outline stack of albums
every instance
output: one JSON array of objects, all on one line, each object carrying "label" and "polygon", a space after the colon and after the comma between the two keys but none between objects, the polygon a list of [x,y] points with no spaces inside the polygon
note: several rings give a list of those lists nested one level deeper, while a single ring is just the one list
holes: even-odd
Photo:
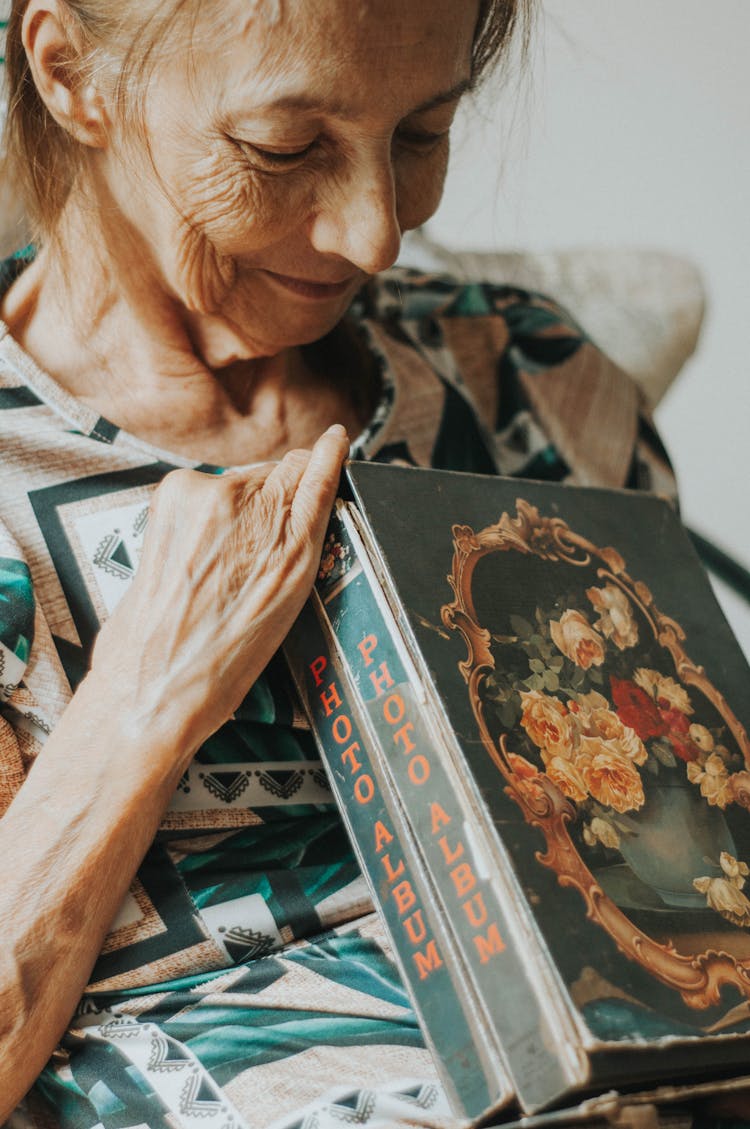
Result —
[{"label": "stack of albums", "polygon": [[336,503],[315,588],[284,647],[361,864],[393,943],[401,971],[458,1117],[473,1122],[519,1118],[565,1124],[571,1110],[593,1122],[660,1105],[678,1125],[683,1101],[739,1086],[750,1052],[750,670],[670,503],[645,494],[357,463],[346,470],[347,499]]}]

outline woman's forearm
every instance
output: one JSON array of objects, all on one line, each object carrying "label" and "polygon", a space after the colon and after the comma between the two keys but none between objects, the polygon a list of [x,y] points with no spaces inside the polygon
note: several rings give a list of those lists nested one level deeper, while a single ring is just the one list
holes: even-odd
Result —
[{"label": "woman's forearm", "polygon": [[0,853],[4,870],[0,917],[0,1114],[1,1124],[31,1086],[59,1040],[81,996],[104,939],[192,752],[183,736],[172,736],[168,724],[153,724],[150,731],[138,732],[124,694],[88,675],[34,764],[27,780],[0,823]]},{"label": "woman's forearm", "polygon": [[348,440],[342,428],[334,426],[320,438],[311,452],[290,452],[278,465],[246,468],[218,477],[182,470],[168,475],[153,496],[141,561],[136,576],[96,641],[91,669],[0,824],[0,851],[6,875],[0,897],[0,1121],[4,1120],[31,1085],[60,1038],[86,984],[104,939],[182,774],[199,745],[232,715],[287,633],[312,586]]}]

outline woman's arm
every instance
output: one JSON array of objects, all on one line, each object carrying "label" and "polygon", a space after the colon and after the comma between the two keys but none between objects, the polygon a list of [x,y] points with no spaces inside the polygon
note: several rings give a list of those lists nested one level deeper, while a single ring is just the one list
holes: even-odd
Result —
[{"label": "woman's arm", "polygon": [[62,1034],[84,988],[104,938],[182,774],[200,744],[230,716],[280,644],[310,590],[347,445],[343,430],[333,429],[320,438],[312,453],[292,452],[277,466],[238,471],[218,478],[183,470],[170,474],[155,494],[141,565],[130,589],[100,634],[90,670],[0,824],[0,854],[5,865],[0,915],[0,1122],[4,1121],[31,1085]]}]

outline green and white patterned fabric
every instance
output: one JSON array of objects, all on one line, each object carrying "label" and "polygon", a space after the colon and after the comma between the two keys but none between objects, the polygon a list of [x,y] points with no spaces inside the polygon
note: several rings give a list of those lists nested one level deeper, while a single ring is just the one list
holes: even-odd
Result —
[{"label": "green and white patterned fabric", "polygon": [[[5,48],[6,30],[10,13],[10,0],[0,0],[0,68],[3,67],[5,60]],[[2,89],[3,73],[0,69],[0,92]],[[2,99],[0,94],[0,103]]]},{"label": "green and white patterned fabric", "polygon": [[[235,718],[204,745],[186,772],[93,970],[91,983],[63,1041],[10,1125],[69,1129],[264,1127],[295,1129],[455,1125],[329,792],[313,742],[298,712],[282,662],[276,659],[250,693]],[[353,444],[352,457],[672,492],[670,468],[630,382],[553,302],[521,290],[393,271],[367,286],[347,318],[379,378],[379,402],[369,425]],[[172,467],[195,464],[148,446],[75,400],[23,352],[0,322],[0,813],[5,810],[85,670],[98,628],[118,602],[138,566],[150,493]],[[25,265],[21,255],[0,269],[0,294]]]}]

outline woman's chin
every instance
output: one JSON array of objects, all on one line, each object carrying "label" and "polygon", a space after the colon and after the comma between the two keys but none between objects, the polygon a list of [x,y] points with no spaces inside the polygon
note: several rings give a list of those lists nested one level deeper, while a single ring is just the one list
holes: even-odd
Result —
[{"label": "woman's chin", "polygon": [[235,363],[277,355],[287,350],[317,341],[333,329],[345,313],[352,299],[339,299],[338,304],[329,303],[327,309],[292,303],[277,303],[271,315],[259,323],[256,304],[250,307],[231,303],[226,314],[205,315],[191,314],[189,318],[190,333],[193,349],[207,367],[213,370],[222,369]]}]

